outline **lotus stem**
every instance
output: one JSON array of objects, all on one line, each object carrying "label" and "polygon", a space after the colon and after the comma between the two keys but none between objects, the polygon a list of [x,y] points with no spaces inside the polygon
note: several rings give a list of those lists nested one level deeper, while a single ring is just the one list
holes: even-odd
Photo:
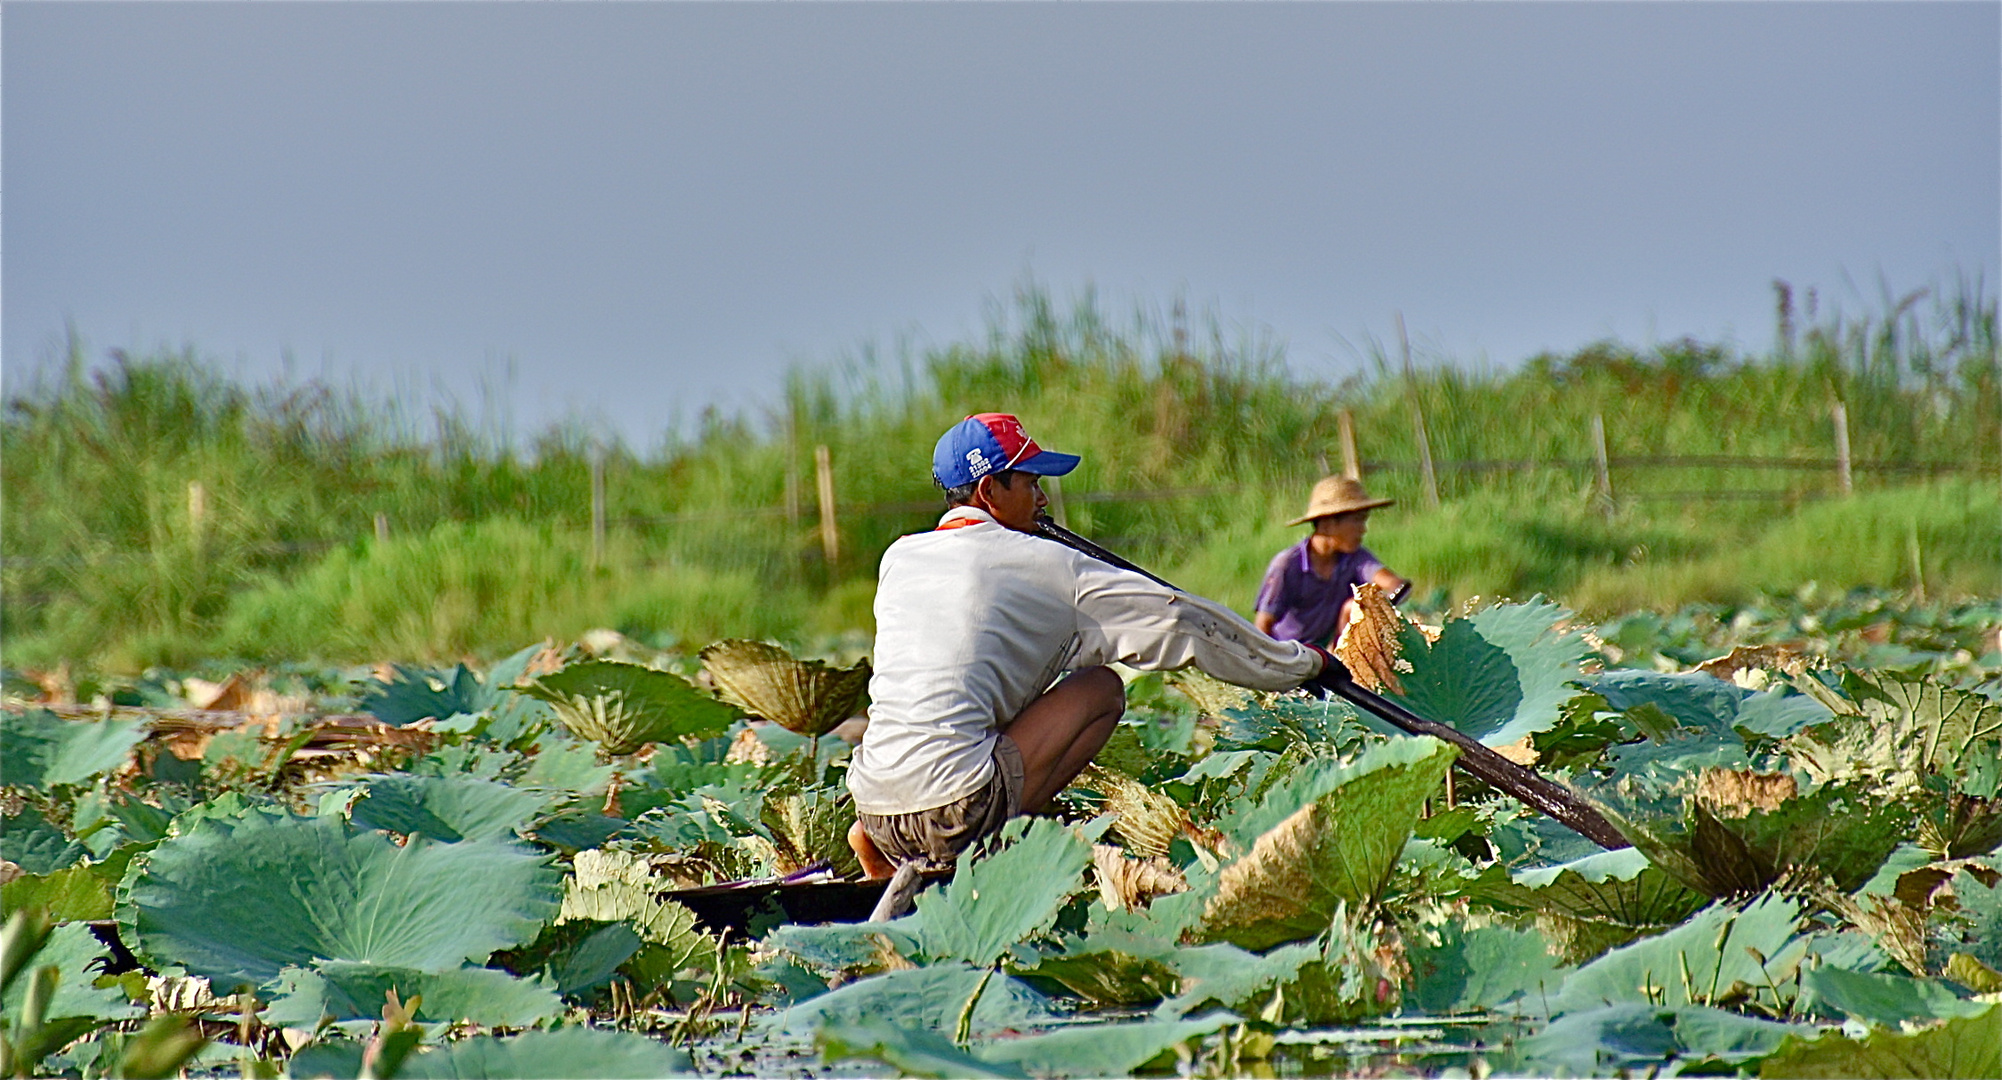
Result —
[{"label": "lotus stem", "polygon": [[959,1014],[955,1027],[954,1042],[963,1046],[970,1040],[973,1014],[976,1006],[993,975],[1000,967],[997,961],[983,973],[982,978],[964,1004]]}]

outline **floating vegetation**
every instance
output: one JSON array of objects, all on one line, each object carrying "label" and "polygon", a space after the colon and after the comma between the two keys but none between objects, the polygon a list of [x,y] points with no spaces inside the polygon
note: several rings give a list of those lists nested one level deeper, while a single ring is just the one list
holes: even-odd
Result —
[{"label": "floating vegetation", "polygon": [[191,720],[192,699],[231,685],[161,677],[96,710],[45,700],[41,684],[12,678],[0,726],[7,1072],[20,1075],[581,1076],[898,1074],[1051,1077],[1144,1074],[1995,1075],[2002,1016],[2002,657],[1860,667],[1801,642],[1643,638],[1631,625],[1584,626],[1555,604],[1473,605],[1428,634],[1367,603],[1346,658],[1404,706],[1495,745],[1602,806],[1634,847],[1606,851],[1454,769],[1453,746],[1381,730],[1343,703],[1240,691],[1187,672],[1134,685],[1132,715],[1046,818],[1020,819],[917,896],[911,917],[855,923],[873,902],[847,846],[846,742],[816,739],[857,707],[868,670],[798,662],[776,646],[727,641],[702,652],[716,697],[672,671],[533,646],[485,672],[394,667],[346,683],[337,672],[271,715]]}]

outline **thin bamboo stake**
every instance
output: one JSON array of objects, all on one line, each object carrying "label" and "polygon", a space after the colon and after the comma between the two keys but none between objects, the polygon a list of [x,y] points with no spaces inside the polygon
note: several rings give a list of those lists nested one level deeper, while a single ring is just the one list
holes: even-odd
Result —
[{"label": "thin bamboo stake", "polygon": [[373,526],[374,536],[377,543],[386,543],[390,536],[390,521],[388,515],[382,512],[378,512],[373,515]]},{"label": "thin bamboo stake", "polygon": [[591,567],[595,569],[602,566],[606,537],[606,500],[603,452],[594,449],[590,461],[591,556]]},{"label": "thin bamboo stake", "polygon": [[839,564],[839,538],[835,507],[835,495],[830,450],[824,443],[815,447],[815,456],[821,541],[826,562],[830,570]]},{"label": "thin bamboo stake", "polygon": [[1048,498],[1048,515],[1061,526],[1068,527],[1060,478],[1053,476],[1043,478],[1041,486]]},{"label": "thin bamboo stake", "polygon": [[1831,404],[1831,414],[1834,430],[1838,489],[1842,495],[1847,496],[1853,493],[1852,464],[1846,406],[1839,399]]},{"label": "thin bamboo stake", "polygon": [[199,479],[188,482],[187,493],[187,507],[190,533],[195,547],[199,548],[203,545],[207,512],[206,488]]},{"label": "thin bamboo stake", "polygon": [[1608,517],[1612,515],[1615,503],[1610,475],[1609,460],[1602,416],[1596,412],[1591,419],[1591,435],[1593,446],[1595,470],[1595,491],[1602,510]]},{"label": "thin bamboo stake", "polygon": [[1418,394],[1412,364],[1408,336],[1402,315],[1400,311],[1393,313],[1399,338],[1405,382],[1412,412],[1415,436],[1420,459],[1421,475],[1428,507],[1436,510],[1440,504],[1437,477],[1422,406]]},{"label": "thin bamboo stake", "polygon": [[1350,479],[1361,480],[1362,476],[1360,461],[1357,449],[1352,411],[1343,408],[1337,414],[1340,446],[1343,464],[1343,475]]}]

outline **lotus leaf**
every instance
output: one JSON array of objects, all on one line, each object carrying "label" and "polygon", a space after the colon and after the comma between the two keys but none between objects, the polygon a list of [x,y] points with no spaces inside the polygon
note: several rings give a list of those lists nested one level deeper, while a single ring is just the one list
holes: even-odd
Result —
[{"label": "lotus leaf", "polygon": [[1613,1004],[1561,1018],[1522,1041],[1515,1067],[1534,1075],[1585,1077],[1673,1071],[1663,1068],[1678,1059],[1693,1066],[1710,1060],[1732,1066],[1770,1054],[1789,1038],[1813,1029],[1804,1026],[1762,1020],[1703,1006],[1664,1007],[1635,1003]]},{"label": "lotus leaf", "polygon": [[1519,871],[1506,880],[1484,880],[1472,887],[1474,897],[1505,910],[1546,913],[1634,928],[1656,928],[1674,925],[1705,905],[1706,896],[1686,887],[1654,865],[1636,848],[1596,853],[1568,863]]},{"label": "lotus leaf", "polygon": [[[1608,816],[1647,858],[1686,886],[1714,897],[1750,894],[1771,886],[1789,869],[1808,866],[1826,874],[1843,890],[1854,890],[1867,882],[1906,836],[1915,814],[1909,804],[1850,784],[1828,784],[1799,795],[1797,783],[1783,775],[1709,769],[1677,786],[1681,799],[1636,799]],[[1600,790],[1597,794],[1610,806],[1625,792]]]},{"label": "lotus leaf", "polygon": [[759,821],[773,845],[776,867],[780,874],[791,874],[813,866],[825,866],[844,876],[859,875],[861,866],[847,840],[848,829],[857,820],[852,797],[843,786],[780,790],[766,797],[759,810]]},{"label": "lotus leaf", "polygon": [[574,859],[575,872],[566,882],[558,922],[580,919],[630,923],[643,939],[667,951],[666,961],[678,970],[715,951],[715,941],[696,928],[696,916],[686,907],[660,896],[672,883],[662,880],[648,858],[614,850],[580,851]]},{"label": "lotus leaf", "polygon": [[524,826],[546,805],[548,797],[538,792],[472,776],[428,777],[402,773],[365,777],[360,796],[351,804],[350,815],[357,826],[426,837],[446,842],[507,837]]},{"label": "lotus leaf", "polygon": [[849,1023],[828,1023],[816,1035],[824,1059],[830,1062],[858,1058],[874,1059],[889,1066],[905,1077],[946,1078],[1025,1078],[1027,1074],[1013,1067],[989,1063],[968,1053],[944,1036],[927,1029],[911,1030],[878,1021],[862,1020]]},{"label": "lotus leaf", "polygon": [[1957,940],[1956,946],[1991,968],[2002,969],[2002,878],[1990,885],[1966,869],[1960,869],[1951,880],[1957,911],[1951,922],[1951,930],[1943,930]]},{"label": "lotus leaf", "polygon": [[1212,1033],[1238,1020],[1226,1012],[1189,1020],[1159,1020],[1071,1027],[1037,1035],[997,1039],[980,1046],[977,1053],[984,1062],[1014,1065],[1036,1076],[1069,1077],[1103,1077],[1129,1075],[1173,1049],[1177,1045]]},{"label": "lotus leaf", "polygon": [[1872,1080],[1903,1080],[1907,1078],[1970,1078],[2002,1076],[2002,1005],[1990,1004],[1981,1014],[1957,1018],[1919,1031],[1874,1031],[1860,1041],[1836,1032],[1813,1038],[1791,1037],[1761,1065],[1760,1076],[1770,1078],[1868,1078]]},{"label": "lotus leaf", "polygon": [[1033,967],[1017,970],[1016,974],[1037,976],[1052,979],[1083,998],[1096,1004],[1130,1006],[1151,1004],[1178,993],[1181,981],[1172,969],[1158,959],[1137,956],[1114,949],[1100,949],[1044,957]]},{"label": "lotus leaf", "polygon": [[[687,1054],[643,1035],[573,1026],[552,1030],[527,1032],[513,1037],[476,1036],[418,1050],[406,1058],[395,1075],[401,1080],[526,1080],[586,1076],[604,1080],[650,1080],[688,1074],[692,1064]],[[288,1071],[295,1077],[335,1077],[349,1080],[360,1075],[365,1045],[349,1041],[309,1045],[293,1056]]]},{"label": "lotus leaf", "polygon": [[98,988],[94,983],[108,954],[105,946],[85,923],[75,922],[54,927],[40,950],[29,959],[26,969],[4,989],[4,1014],[8,1017],[20,1017],[29,984],[28,973],[52,965],[59,971],[58,982],[43,1015],[50,1019],[77,1017],[108,1021],[143,1015],[143,1010],[135,1007],[119,987]]},{"label": "lotus leaf", "polygon": [[1160,1005],[1156,1015],[1175,1019],[1211,1003],[1234,1009],[1262,995],[1268,996],[1272,987],[1294,980],[1303,966],[1321,961],[1322,949],[1317,941],[1282,946],[1258,955],[1223,942],[1177,950],[1166,960],[1184,980],[1184,991],[1177,997]]},{"label": "lotus leaf", "polygon": [[646,744],[687,737],[705,738],[721,734],[739,714],[736,709],[707,695],[680,676],[640,665],[608,660],[593,660],[570,664],[521,688],[522,692],[553,705],[561,722],[574,736],[596,742],[607,754],[630,754]]},{"label": "lotus leaf", "polygon": [[582,796],[603,793],[617,770],[615,766],[599,764],[593,744],[587,741],[561,739],[550,736],[543,739],[536,753],[517,783],[522,787],[552,793],[564,793]]},{"label": "lotus leaf", "polygon": [[17,815],[0,819],[0,858],[13,863],[29,874],[45,875],[76,864],[88,855],[87,848],[47,821],[35,807],[26,805]]},{"label": "lotus leaf", "polygon": [[113,917],[113,892],[138,848],[136,844],[114,850],[105,860],[80,863],[43,875],[24,875],[0,886],[0,909],[10,912],[31,907],[45,908],[56,921],[107,920]]},{"label": "lotus leaf", "polygon": [[1299,799],[1303,805],[1258,835],[1247,853],[1221,871],[1216,892],[1203,911],[1203,935],[1254,949],[1312,936],[1327,928],[1338,905],[1359,908],[1376,899],[1395,866],[1425,801],[1437,788],[1458,751],[1434,739],[1401,739],[1371,749],[1351,765],[1315,771],[1271,792],[1263,805],[1237,825],[1239,838]]},{"label": "lotus leaf", "polygon": [[360,699],[360,708],[388,724],[402,726],[426,719],[445,720],[458,715],[481,713],[499,703],[501,695],[498,687],[490,687],[462,663],[447,673],[436,673],[401,665],[392,666],[389,679],[370,681]]},{"label": "lotus leaf", "polygon": [[1892,974],[1855,971],[1824,963],[1801,971],[1802,1009],[1814,1004],[1822,1014],[1893,1028],[1905,1022],[1975,1015],[1986,1011],[1987,1005],[1962,999],[1940,981]]},{"label": "lotus leaf", "polygon": [[63,720],[47,710],[34,709],[23,712],[0,711],[0,781],[9,786],[32,788],[82,784],[98,774],[121,768],[128,760],[132,749],[144,736],[144,721],[87,720]]},{"label": "lotus leaf", "polygon": [[1404,658],[1412,665],[1412,672],[1402,678],[1403,692],[1395,698],[1422,717],[1453,726],[1491,746],[1505,745],[1558,723],[1560,707],[1578,693],[1571,685],[1579,678],[1579,664],[1591,653],[1581,633],[1561,626],[1571,613],[1538,597],[1521,604],[1500,604],[1461,619],[1447,620],[1437,641],[1427,641],[1425,635],[1409,625],[1400,630]]},{"label": "lotus leaf", "polygon": [[1605,1005],[1633,1002],[1663,1006],[1708,1005],[1735,992],[1753,993],[1791,982],[1790,975],[1807,950],[1807,942],[1794,934],[1798,906],[1783,897],[1767,894],[1741,910],[1727,904],[1714,905],[1672,930],[1615,950],[1578,969],[1565,979],[1550,1005],[1558,1013],[1582,1012]]},{"label": "lotus leaf", "polygon": [[868,1019],[911,1029],[950,1030],[977,989],[981,993],[972,1011],[972,1030],[976,1033],[1020,1027],[1053,1014],[1049,1000],[1022,981],[956,962],[896,971],[860,979],[791,1007],[777,1014],[770,1022],[780,1031],[806,1035],[829,1023],[851,1024]]},{"label": "lotus leaf", "polygon": [[1440,927],[1440,945],[1412,949],[1410,959],[1415,981],[1405,1000],[1428,1014],[1442,1015],[1494,1008],[1522,994],[1554,991],[1569,973],[1552,953],[1551,943],[1537,930],[1515,930],[1500,925],[1466,929],[1453,922]]},{"label": "lotus leaf", "polygon": [[1666,673],[1632,670],[1617,670],[1589,677],[1582,685],[1605,699],[1609,707],[1622,713],[1653,707],[1681,727],[1736,741],[1745,733],[1770,739],[1783,738],[1811,725],[1831,720],[1831,709],[1809,696],[1788,694],[1780,687],[1755,692],[1702,672]]},{"label": "lotus leaf", "polygon": [[870,972],[910,966],[910,958],[921,955],[918,934],[919,916],[907,917],[883,923],[838,923],[816,926],[789,924],[776,928],[764,941],[769,946],[789,953],[813,968],[831,972]]},{"label": "lotus leaf", "polygon": [[871,671],[866,659],[849,668],[835,668],[821,661],[799,661],[783,648],[763,642],[733,639],[708,645],[699,656],[723,700],[799,734],[816,737],[825,734],[855,714],[866,691]]},{"label": "lotus leaf", "polygon": [[919,937],[923,954],[935,959],[959,959],[984,967],[1000,959],[1013,944],[1049,929],[1066,900],[1081,887],[1084,870],[1092,861],[1092,843],[1058,821],[1041,818],[1018,818],[1005,825],[1000,839],[1008,846],[982,859],[971,848],[959,856],[954,878],[942,889],[931,887],[917,897],[916,908],[920,923]]},{"label": "lotus leaf", "polygon": [[263,984],[287,966],[305,966],[317,961],[350,961],[431,971],[456,969],[466,962],[482,963],[494,950],[529,942],[558,908],[561,880],[543,857],[514,844],[491,840],[442,844],[415,837],[402,847],[380,832],[360,831],[337,819],[252,816],[203,820],[135,862],[119,891],[117,908],[123,939],[162,964],[177,963],[226,987],[241,983]]},{"label": "lotus leaf", "polygon": [[627,924],[617,923],[598,928],[561,957],[550,973],[556,981],[559,993],[573,995],[593,989],[610,981],[619,968],[643,948],[647,943]]},{"label": "lotus leaf", "polygon": [[308,968],[286,968],[269,988],[273,1000],[262,1019],[270,1025],[315,1028],[324,1017],[334,1021],[379,1019],[389,992],[394,991],[402,1002],[418,1002],[416,1019],[434,1022],[466,1021],[484,1026],[526,1027],[561,1013],[564,1007],[553,985],[517,978],[493,969],[470,967],[435,973],[344,962],[327,962]]}]

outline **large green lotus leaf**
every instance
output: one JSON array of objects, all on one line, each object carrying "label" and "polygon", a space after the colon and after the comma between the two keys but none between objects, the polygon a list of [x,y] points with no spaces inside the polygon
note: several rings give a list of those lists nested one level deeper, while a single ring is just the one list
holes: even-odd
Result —
[{"label": "large green lotus leaf", "polygon": [[85,845],[68,837],[61,829],[50,823],[32,806],[24,806],[17,815],[0,819],[0,857],[21,867],[23,871],[32,874],[47,874],[74,865],[87,856],[88,850]]},{"label": "large green lotus leaf", "polygon": [[1470,887],[1473,897],[1504,910],[1547,913],[1638,928],[1674,925],[1705,905],[1708,897],[1681,884],[1665,871],[1651,864],[1639,849],[1631,848],[1599,853],[1558,865],[1518,871],[1505,880],[1487,877]]},{"label": "large green lotus leaf", "polygon": [[1942,935],[1952,934],[1957,950],[1966,952],[1991,968],[2002,969],[2002,880],[1993,886],[1986,885],[1973,874],[1961,869],[1951,881],[1958,910],[1949,927],[1939,930]]},{"label": "large green lotus leaf", "polygon": [[1549,941],[1536,929],[1516,930],[1496,925],[1469,929],[1451,920],[1439,927],[1439,945],[1411,948],[1409,955],[1414,980],[1404,1002],[1428,1014],[1443,1015],[1493,1008],[1521,994],[1555,990],[1571,972],[1560,964]]},{"label": "large green lotus leaf", "polygon": [[1761,1064],[1761,1078],[1869,1078],[1873,1080],[1905,1080],[1909,1078],[1989,1078],[2002,1076],[2002,1005],[1990,1004],[1982,1014],[1954,1019],[1917,1031],[1874,1031],[1860,1041],[1836,1032],[1815,1039],[1791,1038]]},{"label": "large green lotus leaf", "polygon": [[1710,1061],[1734,1066],[1770,1054],[1789,1038],[1813,1029],[1803,1025],[1773,1022],[1701,1006],[1663,1007],[1641,1003],[1620,1003],[1562,1017],[1521,1042],[1510,1071],[1532,1075],[1582,1077],[1665,1073],[1669,1064],[1679,1059],[1687,1066]]},{"label": "large green lotus leaf", "polygon": [[1785,742],[1791,761],[1820,783],[1855,782],[1877,786],[1891,796],[1917,789],[1924,774],[1959,776],[1973,760],[1993,757],[1993,744],[2002,740],[2002,704],[1974,693],[1946,687],[1934,679],[1902,680],[1890,675],[1848,673],[1844,684],[1865,715],[1857,718],[1844,717],[1804,730]]},{"label": "large green lotus leaf", "polygon": [[1151,1020],[1132,1023],[1076,1025],[1037,1035],[998,1039],[982,1044],[976,1052],[984,1062],[1012,1064],[1038,1077],[1109,1077],[1129,1075],[1183,1042],[1212,1033],[1239,1019],[1225,1012],[1190,1020]]},{"label": "large green lotus leaf", "polygon": [[1756,692],[1702,672],[1664,673],[1623,668],[1584,679],[1585,688],[1603,697],[1612,709],[1623,712],[1651,705],[1681,726],[1723,738],[1739,739],[1744,732],[1777,740],[1811,725],[1827,722],[1833,715],[1828,707],[1808,696],[1787,693],[1783,686]]},{"label": "large green lotus leaf", "polygon": [[1178,1018],[1210,1003],[1232,1008],[1267,994],[1271,987],[1294,980],[1303,966],[1321,961],[1323,953],[1320,943],[1311,942],[1281,946],[1259,955],[1223,942],[1177,950],[1167,961],[1184,980],[1184,993],[1162,1004],[1156,1011],[1157,1017]]},{"label": "large green lotus leaf", "polygon": [[1505,745],[1558,723],[1560,707],[1578,693],[1571,685],[1580,678],[1579,667],[1591,651],[1577,630],[1558,627],[1571,613],[1538,597],[1526,603],[1497,605],[1463,619],[1447,620],[1437,641],[1430,643],[1412,627],[1400,633],[1404,657],[1414,669],[1402,677],[1401,703],[1425,718],[1453,726],[1491,745]]},{"label": "large green lotus leaf", "polygon": [[630,926],[620,923],[600,927],[567,952],[554,964],[550,973],[556,981],[559,992],[571,996],[595,988],[610,981],[618,969],[642,949],[647,943]]},{"label": "large green lotus leaf", "polygon": [[526,1027],[561,1013],[565,1008],[554,987],[535,980],[519,979],[494,969],[470,967],[436,973],[341,962],[327,962],[312,968],[286,968],[267,989],[272,1001],[262,1021],[275,1026],[315,1028],[324,1017],[334,1021],[380,1019],[390,990],[405,1004],[420,997],[417,1020],[431,1022],[466,1021],[484,1026]]},{"label": "large green lotus leaf", "polygon": [[[597,1080],[643,1080],[690,1075],[691,1061],[686,1053],[648,1036],[576,1026],[553,1030],[531,1031],[514,1037],[475,1036],[417,1050],[405,1060],[395,1075],[401,1080],[557,1080],[572,1077],[591,1077]],[[329,1077],[351,1080],[359,1075],[365,1046],[358,1042],[321,1042],[302,1049],[289,1061],[288,1072],[293,1077]]]},{"label": "large green lotus leaf", "polygon": [[861,1058],[879,1061],[895,1070],[901,1077],[966,1078],[974,1080],[989,1078],[1025,1078],[1029,1075],[1011,1066],[994,1064],[976,1058],[943,1035],[928,1029],[907,1029],[878,1021],[863,1020],[850,1023],[829,1023],[816,1033],[824,1061],[833,1062]]},{"label": "large green lotus leaf", "polygon": [[401,726],[425,719],[445,720],[459,714],[475,714],[494,707],[501,697],[499,688],[486,685],[462,663],[449,672],[433,672],[401,665],[394,666],[388,681],[372,681],[367,684],[359,703],[360,708],[386,723]]},{"label": "large green lotus leaf", "polygon": [[600,764],[593,743],[547,736],[541,742],[527,769],[518,780],[518,786],[545,792],[590,795],[604,792],[617,769],[615,765]]},{"label": "large green lotus leaf", "polygon": [[794,1034],[810,1034],[826,1023],[854,1023],[872,1019],[905,1028],[952,1030],[967,1002],[988,978],[972,1014],[972,1030],[979,1032],[1017,1028],[1052,1015],[1050,1001],[1024,982],[1002,975],[954,962],[890,972],[858,980],[780,1011],[771,1021],[778,1029]]},{"label": "large green lotus leaf", "polygon": [[629,924],[643,939],[666,950],[675,970],[715,951],[714,940],[696,928],[696,915],[688,908],[661,895],[673,886],[656,872],[647,858],[622,851],[601,849],[579,852],[573,861],[573,872],[566,880],[558,921],[585,920]]},{"label": "large green lotus leaf", "polygon": [[1297,795],[1311,800],[1259,835],[1246,853],[1221,871],[1215,892],[1204,908],[1202,934],[1254,950],[1311,937],[1326,929],[1338,906],[1356,909],[1378,898],[1411,833],[1426,798],[1436,791],[1458,751],[1436,739],[1401,739],[1374,747],[1352,765],[1309,776],[1271,794],[1261,808],[1246,817],[1243,828],[1248,832]]},{"label": "large green lotus leaf", "polygon": [[143,1015],[144,1010],[134,1006],[118,985],[100,989],[94,985],[108,951],[88,926],[82,923],[68,923],[54,927],[41,950],[33,955],[19,977],[4,991],[5,1016],[18,1018],[26,998],[30,972],[52,965],[59,970],[59,980],[44,1014],[46,1018],[83,1017],[105,1020],[123,1019]]},{"label": "large green lotus leaf", "polygon": [[1083,873],[1092,861],[1092,843],[1061,822],[1045,818],[1019,818],[1005,826],[1001,835],[1006,847],[982,858],[972,848],[960,855],[953,879],[942,889],[933,886],[916,899],[921,951],[933,959],[960,959],[984,968],[999,959],[1012,945],[1049,929],[1067,899],[1082,886]]},{"label": "large green lotus leaf", "polygon": [[914,915],[882,923],[832,923],[818,926],[790,924],[775,928],[763,941],[768,947],[783,950],[813,968],[831,972],[849,972],[880,965],[885,947],[906,959],[921,955],[917,926],[921,920]]},{"label": "large green lotus leaf", "polygon": [[0,712],[0,782],[10,786],[35,788],[84,783],[97,774],[120,768],[128,760],[132,747],[144,738],[144,721],[67,721],[46,710],[36,709],[18,713],[11,711]]},{"label": "large green lotus leaf", "polygon": [[1742,741],[1734,736],[1721,736],[1707,732],[1695,732],[1678,728],[1661,737],[1609,747],[1604,760],[1605,783],[1617,783],[1632,777],[1654,786],[1669,786],[1681,778],[1699,773],[1706,768],[1747,769],[1754,764]]},{"label": "large green lotus leaf", "polygon": [[522,692],[550,703],[572,734],[598,743],[609,754],[631,753],[647,743],[721,735],[741,713],[733,707],[710,696],[680,676],[640,665],[609,660],[593,660],[568,665],[521,688]]},{"label": "large green lotus leaf", "polygon": [[113,893],[138,849],[138,845],[127,845],[113,851],[103,860],[76,864],[44,875],[26,874],[0,886],[0,909],[8,913],[28,907],[44,907],[56,921],[107,920],[113,918]]},{"label": "large green lotus leaf", "polygon": [[358,826],[421,836],[447,842],[505,837],[521,829],[543,809],[549,798],[540,792],[469,776],[434,777],[397,773],[367,777],[361,784],[363,792],[351,805],[351,817]]},{"label": "large green lotus leaf", "polygon": [[[1741,981],[1748,987],[1762,987],[1777,980],[1807,951],[1807,942],[1794,934],[1798,909],[1792,901],[1770,893],[1741,910],[1726,904],[1712,906],[1675,929],[1614,950],[1572,972],[1550,1003],[1556,1012],[1576,1012],[1622,1002],[1649,1002],[1669,1006],[1707,1003]],[[1753,954],[1766,958],[1763,965]]]},{"label": "large green lotus leaf", "polygon": [[1176,993],[1182,982],[1175,972],[1159,959],[1134,955],[1115,949],[1089,949],[1085,951],[1043,957],[1035,966],[1015,971],[1018,975],[1043,977],[1054,980],[1086,1000],[1102,1005],[1134,1006],[1152,1004]]},{"label": "large green lotus leaf", "polygon": [[1962,999],[1942,982],[1888,973],[1853,971],[1826,964],[1801,971],[1802,1008],[1814,1003],[1822,1014],[1893,1028],[1907,1021],[1925,1021],[1978,1014],[1987,1010],[1987,1004]]},{"label": "large green lotus leaf", "polygon": [[284,968],[333,959],[433,971],[483,962],[494,950],[526,943],[558,912],[560,877],[544,858],[518,845],[491,840],[442,844],[415,837],[402,847],[381,832],[358,831],[339,819],[252,816],[207,820],[166,841],[133,867],[119,890],[118,916],[127,941],[162,963],[177,963],[228,988],[239,982],[263,984]]}]

